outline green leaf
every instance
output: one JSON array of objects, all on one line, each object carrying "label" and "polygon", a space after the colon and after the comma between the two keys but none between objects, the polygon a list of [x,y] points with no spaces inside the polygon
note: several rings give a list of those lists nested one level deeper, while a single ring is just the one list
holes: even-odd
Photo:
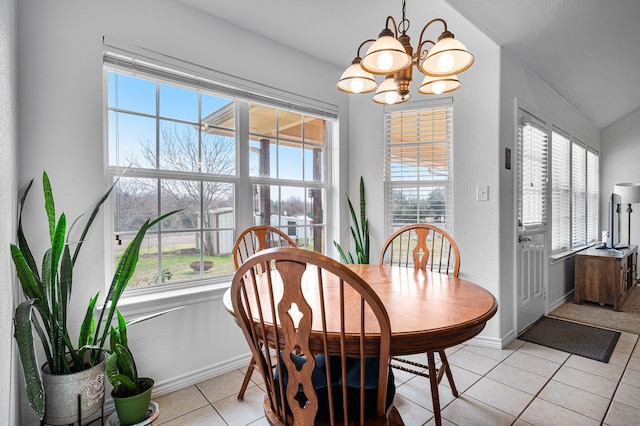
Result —
[{"label": "green leaf", "polygon": [[55,206],[54,199],[50,182],[48,175],[47,176],[46,170],[43,174],[43,189],[45,204],[45,211],[46,211],[48,220],[50,237],[52,243],[54,239],[56,227],[55,212]]},{"label": "green leaf", "polygon": [[334,246],[335,246],[338,251],[342,262],[344,263],[348,263],[343,249],[340,244],[335,241],[333,241]]},{"label": "green leaf", "polygon": [[125,320],[121,313],[118,309],[116,309],[118,321],[119,338],[120,342],[123,346],[128,347],[127,330],[127,325]]},{"label": "green leaf", "polygon": [[60,268],[60,274],[59,281],[60,291],[59,296],[61,301],[62,313],[62,325],[65,330],[67,329],[67,322],[66,322],[68,310],[68,306],[71,296],[73,271],[72,270],[73,266],[71,261],[70,252],[68,245],[65,245],[63,250]]},{"label": "green leaf", "polygon": [[126,322],[127,327],[131,325],[151,319],[165,314],[170,312],[184,308],[184,306],[178,306],[180,307],[171,308],[163,311],[150,314],[135,318],[135,319]]},{"label": "green leaf", "polygon": [[[57,225],[55,231],[52,241],[51,254],[50,263],[49,261],[50,268],[49,272],[50,276],[50,283],[55,284],[57,281],[57,276],[59,268],[60,259],[62,255],[65,246],[66,224],[66,217],[64,213],[61,215]],[[60,292],[60,288],[56,288],[56,292]]]},{"label": "green leaf", "polygon": [[25,258],[24,254],[20,248],[13,244],[10,244],[10,251],[23,292],[27,298],[33,298],[41,300],[46,300],[46,297],[38,283],[32,269]]},{"label": "green leaf", "polygon": [[109,196],[112,191],[119,180],[119,176],[111,186],[95,205],[93,210],[83,229],[78,243],[75,249],[74,254],[71,262],[75,265],[75,263],[86,236],[90,228],[98,213],[100,208]]},{"label": "green leaf", "polygon": [[110,343],[109,347],[113,353],[115,351],[116,343],[120,343],[120,337],[117,328],[112,326],[111,328],[110,335]]},{"label": "green leaf", "polygon": [[96,293],[89,301],[84,318],[81,324],[79,336],[78,341],[78,347],[82,347],[91,344],[96,343],[88,340],[93,333],[95,325],[94,312],[95,307],[99,294],[100,293]]},{"label": "green leaf", "polygon": [[130,379],[131,383],[137,384],[138,380],[137,370],[133,355],[129,349],[129,348],[117,343],[116,345],[115,352],[117,355],[117,365],[119,373],[124,376]]},{"label": "green leaf", "polygon": [[105,364],[105,369],[107,377],[110,382],[114,388],[117,387],[120,382],[119,378],[119,374],[117,366],[117,359],[118,355],[114,350],[107,358]]},{"label": "green leaf", "polygon": [[22,214],[26,200],[28,194],[33,184],[34,180],[32,179],[25,190],[21,199],[19,209],[18,227],[17,231],[18,245],[20,248],[29,267],[38,281],[40,280],[36,263],[29,247],[28,243],[24,234],[22,223]]},{"label": "green leaf", "polygon": [[16,309],[14,319],[14,336],[17,342],[25,380],[26,384],[26,392],[28,401],[34,412],[41,421],[43,419],[45,407],[44,396],[44,388],[39,374],[40,370],[37,362],[34,348],[31,324],[31,318],[33,299],[22,303]]},{"label": "green leaf", "polygon": [[365,212],[366,210],[365,193],[365,189],[363,177],[361,175],[360,182],[360,223],[363,224],[367,220]]}]

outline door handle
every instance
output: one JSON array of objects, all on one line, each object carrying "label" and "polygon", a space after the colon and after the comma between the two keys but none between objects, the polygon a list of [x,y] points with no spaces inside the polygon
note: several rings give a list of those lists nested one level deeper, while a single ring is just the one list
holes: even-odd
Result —
[{"label": "door handle", "polygon": [[519,243],[526,242],[532,241],[530,240],[532,239],[528,237],[524,237],[521,235],[518,236],[518,241]]}]

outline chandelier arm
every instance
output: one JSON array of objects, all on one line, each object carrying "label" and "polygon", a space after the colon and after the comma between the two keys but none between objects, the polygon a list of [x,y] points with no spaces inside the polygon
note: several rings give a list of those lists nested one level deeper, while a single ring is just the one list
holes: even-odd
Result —
[{"label": "chandelier arm", "polygon": [[[430,25],[436,22],[440,22],[443,24],[445,33],[447,30],[447,22],[440,18],[436,18],[434,19],[433,19],[424,26],[420,34],[419,42],[418,46],[422,46],[423,42],[422,40],[425,32]],[[427,39],[425,43],[428,41]]]},{"label": "chandelier arm", "polygon": [[388,16],[386,20],[386,29],[389,29],[389,22],[390,20],[393,24],[393,27],[394,33],[396,40],[398,37],[398,27],[395,20],[392,16]]},{"label": "chandelier arm", "polygon": [[414,55],[415,60],[415,64],[419,69],[421,60],[426,59],[426,55],[428,55],[428,51],[423,51],[423,47],[426,43],[430,43],[435,46],[435,42],[429,39],[423,41],[424,35],[428,27],[430,27],[433,23],[438,22],[442,23],[444,27],[444,32],[448,31],[447,30],[447,24],[445,20],[440,18],[435,18],[428,22],[423,28],[420,34],[419,42],[417,46],[417,50]]},{"label": "chandelier arm", "polygon": [[358,48],[357,53],[357,58],[361,58],[360,51],[362,47],[366,44],[370,42],[374,42],[377,40],[375,39],[369,39],[364,41],[363,41]]}]

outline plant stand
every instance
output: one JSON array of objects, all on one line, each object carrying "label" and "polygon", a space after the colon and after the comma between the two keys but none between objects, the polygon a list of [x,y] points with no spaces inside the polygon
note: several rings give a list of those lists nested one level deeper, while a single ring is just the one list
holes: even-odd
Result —
[{"label": "plant stand", "polygon": [[[78,420],[77,422],[78,426],[82,426],[81,410],[82,404],[82,395],[78,393],[77,398],[77,404]],[[101,426],[104,426],[104,405],[99,409],[101,410],[100,415]],[[41,419],[40,426],[45,426],[46,424],[43,419],[42,421]],[[94,419],[92,422],[95,421]]]}]

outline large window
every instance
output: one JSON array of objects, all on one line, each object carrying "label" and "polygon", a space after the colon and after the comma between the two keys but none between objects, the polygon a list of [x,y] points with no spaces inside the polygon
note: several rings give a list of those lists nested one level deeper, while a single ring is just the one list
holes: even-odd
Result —
[{"label": "large window", "polygon": [[303,248],[324,252],[326,230],[325,209],[328,168],[327,149],[332,115],[228,88],[207,80],[137,62],[131,67],[121,58],[105,55],[108,170],[113,179],[121,176],[113,197],[113,258],[114,264],[143,221],[173,210],[181,210],[150,230],[143,245],[137,270],[128,288],[225,280],[233,273],[231,254],[235,238],[241,230],[251,225],[264,224],[281,228]]},{"label": "large window", "polygon": [[598,205],[599,193],[599,157],[598,153],[581,142],[558,129],[553,128],[552,136],[552,252],[557,253],[580,248],[598,241],[599,211]]},{"label": "large window", "polygon": [[432,223],[451,232],[453,227],[452,214],[452,154],[452,100],[439,100],[434,102],[417,103],[403,109],[391,108],[385,109],[385,158],[384,171],[385,193],[385,223],[387,235],[403,226],[415,223]]}]

